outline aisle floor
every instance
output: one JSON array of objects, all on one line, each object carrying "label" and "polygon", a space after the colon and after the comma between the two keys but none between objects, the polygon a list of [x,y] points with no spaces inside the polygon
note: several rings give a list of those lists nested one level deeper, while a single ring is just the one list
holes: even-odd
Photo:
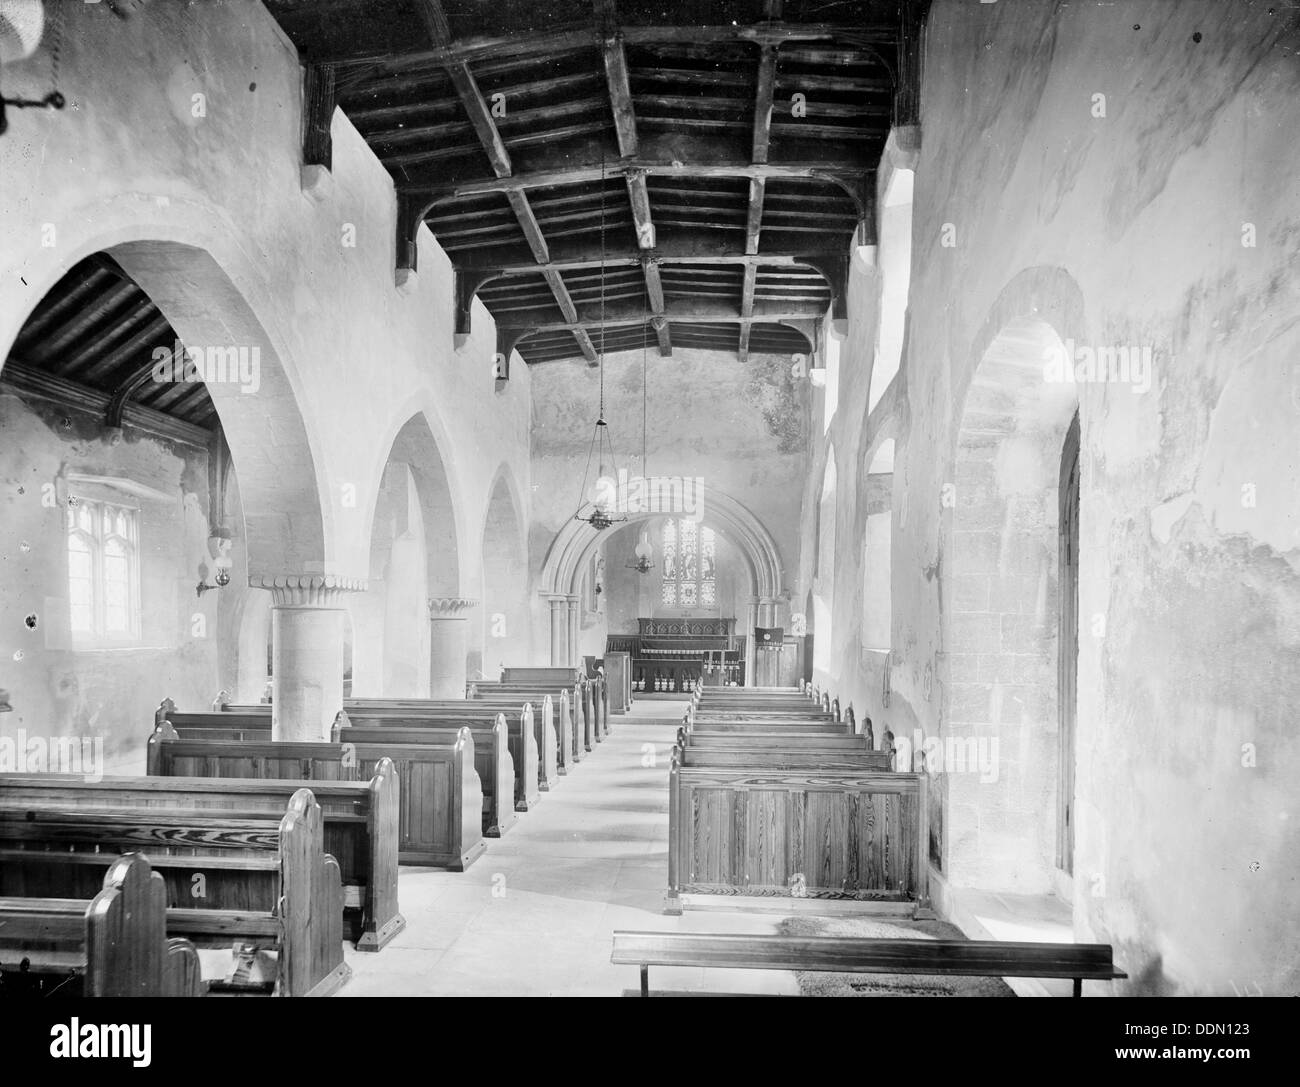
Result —
[{"label": "aisle floor", "polygon": [[[676,918],[662,913],[667,881],[667,771],[676,728],[685,704],[641,702],[627,715],[612,718],[612,734],[557,784],[500,839],[488,839],[486,852],[464,873],[405,867],[400,872],[399,901],[408,927],[379,954],[346,953],[355,974],[340,996],[495,996],[636,995],[640,981],[637,968],[609,963],[614,929],[773,933],[781,914],[755,916],[736,912],[688,912]],[[651,990],[700,993],[798,994],[794,974],[784,971],[651,968]]]}]

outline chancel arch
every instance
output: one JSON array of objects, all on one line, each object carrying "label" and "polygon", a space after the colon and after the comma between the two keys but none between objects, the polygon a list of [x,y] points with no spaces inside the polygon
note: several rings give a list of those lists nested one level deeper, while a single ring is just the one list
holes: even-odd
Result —
[{"label": "chancel arch", "polygon": [[[774,625],[784,592],[784,571],[779,549],[770,531],[747,507],[724,493],[700,484],[698,508],[703,510],[703,522],[723,535],[745,559],[753,594],[748,615],[736,618],[745,624],[742,630],[751,631],[755,625]],[[625,524],[599,533],[584,521],[568,521],[552,541],[544,562],[538,588],[539,595],[550,601],[553,614],[566,607],[569,600],[577,601],[591,556],[612,534],[625,528]],[[556,618],[551,627],[552,663],[570,663],[577,658],[576,639],[570,637],[566,625]],[[635,525],[662,521],[664,513],[647,510],[628,513],[628,524]]]}]

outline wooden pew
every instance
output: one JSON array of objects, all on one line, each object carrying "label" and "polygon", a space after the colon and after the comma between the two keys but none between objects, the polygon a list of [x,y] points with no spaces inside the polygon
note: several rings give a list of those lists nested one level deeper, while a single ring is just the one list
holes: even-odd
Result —
[{"label": "wooden pew", "polygon": [[89,901],[71,898],[0,897],[0,996],[25,991],[43,997],[57,992],[86,997],[198,997],[207,993],[200,977],[199,954],[191,941],[180,937],[168,938],[166,887],[144,856],[137,853],[108,860],[101,890]]},{"label": "wooden pew", "polygon": [[368,745],[454,744],[461,728],[468,728],[475,744],[475,766],[483,793],[482,832],[486,837],[500,837],[517,823],[516,810],[529,810],[524,799],[532,789],[532,802],[536,803],[536,757],[532,756],[531,777],[518,778],[512,742],[504,714],[498,714],[490,726],[462,720],[442,724],[427,718],[350,716],[341,710],[331,732],[332,742]]},{"label": "wooden pew", "polygon": [[536,803],[538,791],[549,791],[557,781],[559,746],[554,724],[553,702],[548,694],[544,699],[487,701],[467,700],[349,700],[343,708],[354,724],[363,719],[392,719],[392,727],[418,727],[426,721],[444,728],[456,723],[480,727],[494,723],[499,715],[506,715],[510,753],[514,761],[517,809],[525,812],[530,804]]},{"label": "wooden pew", "polygon": [[755,749],[747,745],[743,747],[705,747],[689,744],[674,747],[674,754],[679,765],[686,767],[749,768],[758,771],[776,771],[785,772],[830,770],[887,772],[891,770],[892,755],[883,751],[872,751],[865,748],[838,750],[807,750],[799,746],[780,745]]},{"label": "wooden pew", "polygon": [[[324,851],[324,817],[310,789],[295,791],[282,816],[236,810],[217,812],[148,805],[137,808],[47,808],[24,800],[7,780],[0,809],[0,842],[5,860],[0,867],[0,893],[22,897],[79,897],[121,850],[143,851],[167,884],[172,901],[192,903],[167,909],[166,931],[207,947],[230,947],[232,942],[272,949],[276,955],[275,994],[290,996],[327,996],[338,990],[350,976],[342,946],[343,900],[339,863]],[[30,774],[20,788],[28,794],[39,788]]]},{"label": "wooden pew", "polygon": [[[521,733],[525,717],[532,722],[537,784],[541,792],[550,791],[559,775],[567,773],[568,761],[562,761],[572,727],[567,695],[561,691],[561,698],[553,701],[549,694],[535,704],[522,697],[478,702],[465,699],[345,699],[343,710],[353,718],[386,716],[427,716],[491,726],[500,712],[506,713],[511,735],[516,737]],[[211,731],[214,739],[219,734],[225,738],[242,739],[269,738],[270,705],[245,704],[239,705],[220,701],[214,701],[215,713],[230,714],[232,728],[243,730],[243,735],[224,728],[208,714],[168,715],[181,733],[186,734],[185,725]],[[529,769],[516,757],[515,776],[517,782],[529,779]],[[262,730],[256,726],[261,719],[268,723]],[[512,740],[511,753],[515,754],[517,745]],[[559,707],[558,716],[553,708],[557,703]],[[538,790],[529,790],[530,797]]]},{"label": "wooden pew", "polygon": [[912,916],[928,903],[928,812],[925,774],[847,770],[794,770],[681,766],[674,760],[669,773],[669,887],[665,912],[680,913],[684,905],[728,904],[728,908],[791,896],[793,886],[801,896],[857,903],[875,911]]},{"label": "wooden pew", "polygon": [[[368,782],[317,781],[311,791],[324,816],[324,850],[338,862],[343,890],[341,907],[358,951],[375,953],[405,927],[397,900],[399,799],[397,773],[391,760],[381,758]],[[238,780],[165,777],[112,777],[90,783],[75,775],[0,775],[0,812],[64,811],[138,814],[142,811],[168,811],[181,817],[263,819],[275,829],[302,781],[282,779]],[[183,855],[179,863],[173,855],[155,856],[155,866],[167,881],[172,903],[189,900],[193,856]]]},{"label": "wooden pew", "polygon": [[239,742],[180,738],[167,725],[150,738],[148,756],[149,775],[244,779],[289,778],[312,781],[365,781],[384,757],[392,760],[399,783],[399,863],[464,871],[485,849],[481,830],[482,788],[475,766],[475,746],[469,729],[461,729],[453,745],[345,745],[326,742],[256,741]]},{"label": "wooden pew", "polygon": [[499,696],[539,697],[547,692],[556,697],[561,690],[573,690],[575,709],[574,721],[575,731],[575,751],[591,751],[595,743],[601,742],[609,733],[608,699],[604,677],[580,679],[573,685],[555,687],[542,683],[475,681],[467,684],[467,696],[472,699]]},{"label": "wooden pew", "polygon": [[1117,980],[1128,976],[1114,967],[1111,945],[949,940],[862,938],[670,932],[614,931],[611,963],[640,966],[641,996],[649,996],[648,969],[649,965],[767,969],[848,973],[881,973],[910,975],[1072,978],[1074,997],[1081,997],[1083,980]]},{"label": "wooden pew", "polygon": [[570,705],[570,719],[568,723],[567,736],[557,736],[559,756],[557,765],[565,768],[580,760],[584,752],[591,749],[591,744],[598,733],[598,725],[595,720],[591,693],[585,683],[563,688],[518,685],[509,687],[484,681],[478,681],[467,685],[467,700],[499,705],[509,705],[522,700],[537,703],[549,697],[554,701],[568,701]]}]

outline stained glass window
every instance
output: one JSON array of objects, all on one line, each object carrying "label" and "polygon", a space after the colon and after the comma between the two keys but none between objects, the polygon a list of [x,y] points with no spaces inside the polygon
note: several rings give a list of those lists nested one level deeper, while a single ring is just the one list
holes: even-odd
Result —
[{"label": "stained glass window", "polygon": [[67,541],[70,623],[73,634],[121,639],[138,635],[140,620],[139,595],[137,510],[74,497],[67,511]]},{"label": "stained glass window", "polygon": [[674,519],[664,522],[662,541],[662,602],[664,606],[697,607],[715,607],[717,603],[716,582],[716,544],[714,531],[689,519]]}]

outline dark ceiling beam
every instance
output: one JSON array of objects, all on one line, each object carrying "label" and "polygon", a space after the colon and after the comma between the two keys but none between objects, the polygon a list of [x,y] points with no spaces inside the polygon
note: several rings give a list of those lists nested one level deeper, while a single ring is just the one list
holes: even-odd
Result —
[{"label": "dark ceiling beam", "polygon": [[[625,161],[635,159],[640,150],[627,60],[622,37],[617,28],[616,0],[594,0],[594,9],[601,40],[601,45],[612,113],[614,119],[620,157]],[[630,170],[625,177],[638,245],[643,251],[655,248],[655,234],[645,171]],[[657,263],[647,260],[642,263],[646,293],[652,316],[661,317],[664,312],[664,296]],[[671,339],[667,324],[661,321],[655,326],[661,357],[671,357]]]},{"label": "dark ceiling beam", "polygon": [[[727,301],[706,301],[696,298],[675,300],[667,304],[663,314],[646,314],[642,299],[620,303],[607,300],[604,307],[603,321],[606,328],[653,324],[660,316],[672,323],[702,324],[775,323],[818,318],[824,314],[827,304],[826,300],[798,306],[782,303],[751,303],[751,313],[746,317],[738,310],[733,297]],[[602,314],[599,303],[591,303],[577,311],[578,321],[555,321],[549,308],[503,312],[497,323],[497,328],[526,328],[536,331],[570,330],[577,327],[596,333],[600,331]]]},{"label": "dark ceiling beam", "polygon": [[[448,64],[447,71],[497,178],[509,180],[512,172],[511,161],[489,107],[465,61]],[[536,262],[540,265],[549,263],[550,258],[546,240],[529,203],[526,189],[512,188],[506,191],[507,198]],[[417,0],[417,6],[435,47],[447,47],[451,40],[450,28],[439,0]],[[573,304],[559,272],[544,273],[560,308],[568,320],[577,320]],[[462,298],[458,289],[457,308],[457,325],[464,324],[467,334],[472,297]],[[578,329],[575,335],[579,348],[590,364],[597,361],[596,353],[586,333]]]},{"label": "dark ceiling beam", "polygon": [[[317,56],[316,62],[332,64],[342,72],[358,68],[371,70],[366,74],[381,76],[421,67],[445,67],[491,59],[537,57],[580,52],[599,44],[600,31],[589,24],[540,34],[464,37],[430,49],[417,50],[395,56],[392,51]],[[765,44],[837,42],[837,52],[844,52],[844,45],[861,46],[868,57],[871,45],[892,45],[897,39],[898,25],[891,21],[872,25],[796,24],[745,26],[628,26],[621,30],[626,45],[686,45]]]},{"label": "dark ceiling beam", "polygon": [[[770,148],[776,74],[778,63],[777,46],[763,45],[761,52],[756,83],[752,133],[751,159],[756,164],[767,163]],[[766,191],[766,177],[754,177],[750,180],[746,222],[745,253],[758,254]],[[750,334],[748,319],[752,317],[757,276],[757,265],[745,265],[743,280],[741,314],[747,320],[741,327],[738,347],[739,359],[743,363],[747,360]],[[771,21],[780,20],[783,0],[765,0],[765,17]]]},{"label": "dark ceiling beam", "polygon": [[[498,178],[507,177],[512,173],[510,158],[492,117],[490,109],[466,62],[448,63],[447,73],[486,154],[494,173]],[[450,28],[439,0],[417,0],[416,7],[424,22],[430,38],[437,47],[446,47],[451,41]]]},{"label": "dark ceiling beam", "polygon": [[[449,199],[598,182],[605,178],[641,172],[647,176],[687,179],[737,179],[820,180],[837,184],[856,200],[861,197],[851,184],[868,170],[860,160],[827,156],[817,162],[755,164],[748,159],[725,159],[705,149],[699,157],[662,161],[639,158],[601,165],[594,163],[535,170],[500,178],[476,178],[439,185],[403,184],[398,187],[403,193],[424,194],[430,206]],[[709,149],[716,148],[716,141],[698,138],[695,142]]]},{"label": "dark ceiling beam", "polygon": [[749,345],[751,322],[755,306],[754,298],[757,279],[757,265],[746,265],[743,279],[741,311],[743,320],[741,326],[738,350],[740,360],[743,364],[747,359]]},{"label": "dark ceiling beam", "polygon": [[894,98],[894,125],[899,126],[919,125],[921,72],[924,49],[924,32],[930,4],[928,0],[904,0],[901,6],[898,39],[897,82]]},{"label": "dark ceiling beam", "polygon": [[647,258],[643,263],[646,291],[651,317],[651,321],[657,336],[660,357],[672,357],[671,333],[667,322],[664,318],[667,309],[660,269],[658,261]]},{"label": "dark ceiling beam", "polygon": [[336,103],[335,72],[330,66],[309,63],[304,69],[303,98],[303,166],[321,166],[327,171],[332,171],[332,147],[331,122]]},{"label": "dark ceiling beam", "polygon": [[538,266],[528,253],[516,246],[508,252],[477,253],[471,250],[457,257],[457,267],[463,271],[487,272],[491,279],[535,275],[549,269],[566,272],[600,269],[602,263],[609,268],[640,267],[645,259],[657,260],[662,272],[699,265],[745,266],[750,265],[781,268],[805,267],[820,271],[819,260],[832,260],[837,254],[833,251],[811,250],[770,252],[754,255],[737,253],[733,244],[730,252],[722,251],[722,244],[700,244],[696,243],[679,245],[662,245],[651,251],[634,250],[630,247],[611,247],[603,261],[598,246],[571,247],[566,249],[551,245],[552,260],[545,266]]}]

